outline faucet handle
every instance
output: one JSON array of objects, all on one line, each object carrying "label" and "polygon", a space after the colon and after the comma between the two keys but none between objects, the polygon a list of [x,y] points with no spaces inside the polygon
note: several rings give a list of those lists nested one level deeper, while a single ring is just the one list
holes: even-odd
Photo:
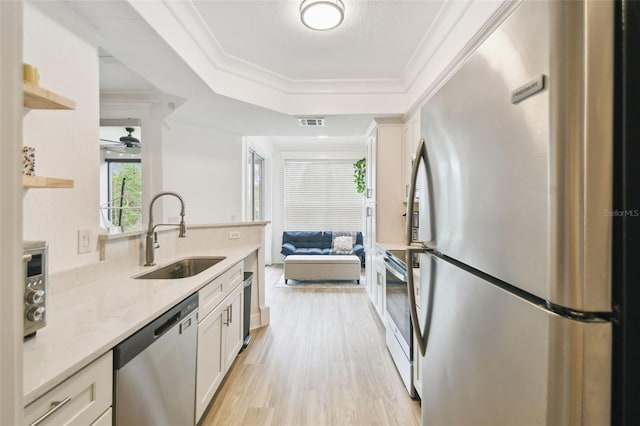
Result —
[{"label": "faucet handle", "polygon": [[153,237],[154,235],[153,242],[153,248],[159,248],[160,246],[158,242],[157,236],[157,232],[154,232]]},{"label": "faucet handle", "polygon": [[186,225],[184,219],[184,217],[182,217],[182,218],[179,225],[179,236],[180,238],[184,238],[186,235]]}]

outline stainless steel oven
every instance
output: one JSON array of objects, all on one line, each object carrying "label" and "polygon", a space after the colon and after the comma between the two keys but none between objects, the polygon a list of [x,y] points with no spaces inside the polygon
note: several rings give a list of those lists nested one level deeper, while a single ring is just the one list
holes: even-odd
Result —
[{"label": "stainless steel oven", "polygon": [[386,272],[385,297],[386,343],[401,377],[410,395],[415,396],[413,384],[413,367],[412,326],[410,318],[410,309],[408,292],[407,271],[405,263],[391,252],[385,251],[384,258]]}]

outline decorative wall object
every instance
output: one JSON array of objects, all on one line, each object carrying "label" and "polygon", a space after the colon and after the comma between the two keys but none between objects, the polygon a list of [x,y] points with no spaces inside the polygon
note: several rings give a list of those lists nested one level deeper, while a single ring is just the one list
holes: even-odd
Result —
[{"label": "decorative wall object", "polygon": [[23,174],[30,176],[35,176],[35,148],[28,146],[23,146],[22,150],[23,152]]}]

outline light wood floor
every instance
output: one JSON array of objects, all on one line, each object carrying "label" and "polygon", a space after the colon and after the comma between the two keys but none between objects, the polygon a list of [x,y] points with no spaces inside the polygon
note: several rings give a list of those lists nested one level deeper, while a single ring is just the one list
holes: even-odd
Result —
[{"label": "light wood floor", "polygon": [[376,318],[365,290],[342,289],[338,290],[285,288],[274,287],[282,275],[282,267],[267,267],[266,301],[271,308],[271,325],[251,332],[253,342],[238,357],[200,425],[275,425],[279,426],[334,425],[420,425],[420,404],[409,397],[397,373],[384,341],[384,329]]}]

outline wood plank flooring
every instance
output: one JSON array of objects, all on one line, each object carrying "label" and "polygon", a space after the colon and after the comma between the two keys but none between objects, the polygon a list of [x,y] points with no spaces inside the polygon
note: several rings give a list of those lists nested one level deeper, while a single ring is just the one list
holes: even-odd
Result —
[{"label": "wood plank flooring", "polygon": [[376,318],[364,289],[299,289],[274,287],[282,275],[282,267],[267,267],[266,301],[271,308],[271,325],[251,332],[252,341],[248,348],[239,355],[201,422],[201,426],[234,425],[314,426],[328,425],[420,425],[420,404],[409,397],[395,368],[384,341],[384,329]]}]

